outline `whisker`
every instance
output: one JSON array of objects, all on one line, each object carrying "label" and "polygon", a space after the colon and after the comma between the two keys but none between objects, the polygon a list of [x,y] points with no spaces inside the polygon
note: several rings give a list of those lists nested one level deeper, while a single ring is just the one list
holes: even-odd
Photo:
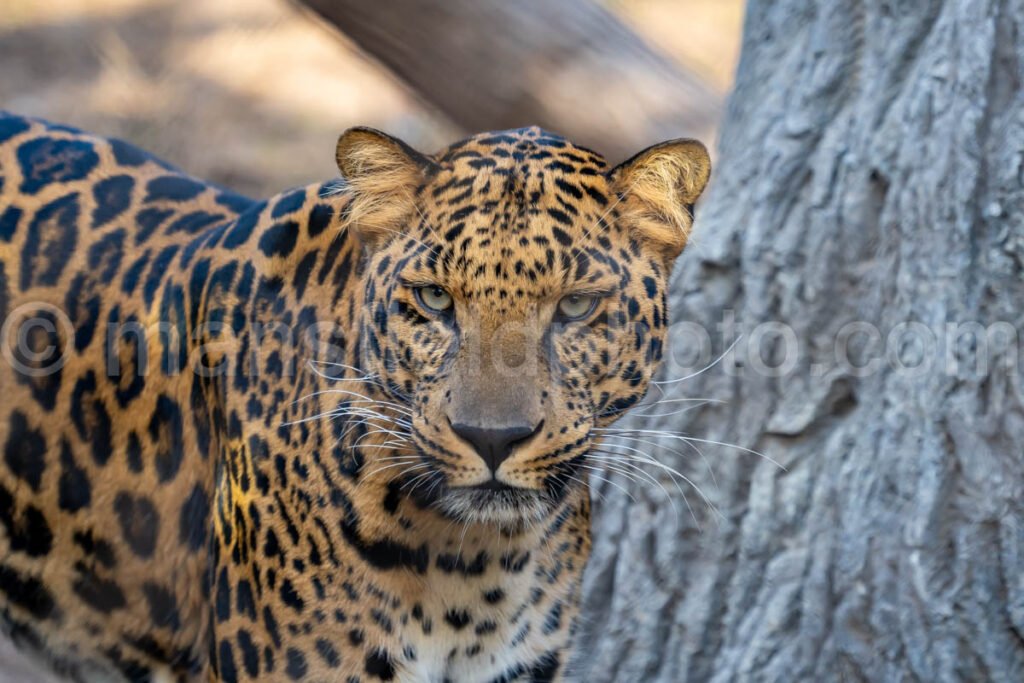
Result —
[{"label": "whisker", "polygon": [[[630,460],[646,464],[656,464],[645,459],[630,455],[610,452],[606,451],[592,451],[594,459],[611,459],[619,462],[623,465],[628,465],[635,468],[640,469],[640,466]],[[688,498],[674,475],[670,471],[669,478],[679,493],[683,500],[686,507],[694,521],[698,529],[702,528],[697,518],[694,510],[689,502]],[[690,485],[705,501],[712,510],[717,512],[715,506],[703,496],[699,488],[695,484],[684,477],[682,477],[684,481]],[[673,508],[677,515],[676,519],[678,520],[678,511],[674,504]]]},{"label": "whisker", "polygon": [[367,432],[363,434],[354,442],[353,446],[357,446],[366,438],[378,434],[386,434],[393,437],[399,438],[405,444],[411,443],[409,439],[405,438],[405,436],[395,431],[382,428],[378,426],[372,426],[375,428],[367,430]]},{"label": "whisker", "polygon": [[[676,449],[665,446],[657,442],[630,435],[618,435],[614,434],[607,437],[625,439],[632,442],[645,444],[659,449],[667,451],[685,459],[685,455]],[[714,470],[710,462],[702,451],[695,444],[688,442],[683,443],[696,452],[701,458],[708,471],[716,490],[720,490]],[[628,448],[622,444],[616,443],[615,446]],[[649,457],[654,457],[647,454],[643,454]]]},{"label": "whisker", "polygon": [[[306,362],[311,371],[318,376],[331,382],[361,382],[376,387],[389,394],[393,394],[405,402],[410,403],[411,399],[395,387],[385,384],[378,373],[368,373],[359,368],[342,363],[330,361],[312,359]],[[325,373],[316,368],[315,364],[327,365],[351,370],[361,375],[355,377],[340,377]]]},{"label": "whisker", "polygon": [[[585,489],[591,491],[599,496],[599,500],[603,502],[607,500],[607,497],[605,493],[599,489],[590,485],[577,477],[574,476],[567,473],[563,473],[557,476],[566,478],[569,480],[576,482]],[[511,545],[511,538],[510,543]]]},{"label": "whisker", "polygon": [[407,428],[411,427],[411,423],[406,421],[379,413],[365,408],[351,407],[347,408],[337,408],[310,416],[296,419],[291,421],[281,422],[282,426],[289,426],[307,423],[324,419],[332,420],[342,417],[356,417],[363,418],[364,421],[373,420],[380,420],[401,427]]},{"label": "whisker", "polygon": [[610,472],[618,474],[626,478],[631,484],[638,485],[646,484],[646,482],[642,482],[637,479],[636,476],[626,470],[606,464],[600,468],[593,466],[580,463],[580,467],[593,471],[600,472]]},{"label": "whisker", "polygon": [[466,535],[471,522],[468,518],[465,522],[462,533],[460,538],[460,542],[456,553],[456,557],[462,558],[462,551]]},{"label": "whisker", "polygon": [[[375,458],[373,462],[374,464],[391,461],[416,461],[421,460],[421,456],[417,455],[413,455],[394,455]],[[368,447],[377,447],[373,445],[365,445]]]},{"label": "whisker", "polygon": [[358,405],[347,403],[310,416],[297,418],[281,424],[288,425],[306,423],[325,418],[330,419],[341,417],[369,417],[384,420],[406,428],[411,427],[411,421],[404,418],[390,415],[374,410],[368,406]]},{"label": "whisker", "polygon": [[[589,452],[586,457],[591,457],[601,463],[604,468],[620,474],[636,484],[642,484],[633,473],[637,473],[658,487],[672,508],[677,522],[679,511],[674,499],[660,481],[645,470],[633,463],[600,454],[592,456]],[[685,501],[685,495],[676,483],[677,488]],[[582,466],[591,469],[595,469],[587,465]]]},{"label": "whisker", "polygon": [[707,366],[696,372],[686,376],[669,380],[656,381],[652,381],[651,384],[659,386],[674,384],[691,379],[713,368],[727,356],[739,342],[744,335],[740,334],[725,351]]},{"label": "whisker", "polygon": [[588,476],[599,481],[604,482],[620,490],[630,499],[633,504],[637,502],[634,496],[626,489],[610,479],[598,476],[598,475],[592,473]]},{"label": "whisker", "polygon": [[[678,521],[679,511],[675,501],[659,480],[638,465],[626,459],[620,459],[615,457],[602,454],[592,454],[588,452],[586,457],[590,457],[601,462],[605,467],[624,474],[618,467],[627,467],[640,474],[660,488],[665,497],[669,502]],[[677,489],[689,508],[689,504],[683,491],[674,478],[669,477]],[[694,520],[696,524],[696,518]]]},{"label": "whisker", "polygon": [[721,403],[721,401],[704,400],[694,405],[687,406],[670,412],[662,413],[638,413],[634,412],[631,414],[635,417],[644,418],[654,418],[674,416],[700,408],[711,403]]},{"label": "whisker", "polygon": [[412,410],[406,406],[388,401],[372,398],[364,394],[344,389],[333,388],[320,390],[306,395],[294,401],[293,404],[306,399],[322,396],[338,394],[358,397],[360,400],[355,403],[365,402],[393,408],[407,414],[411,414]]},{"label": "whisker", "polygon": [[339,407],[325,413],[330,419],[336,419],[342,417],[353,417],[378,420],[382,420],[395,426],[400,427],[407,431],[412,427],[412,423],[408,420],[379,412],[363,406],[353,406],[352,405]]},{"label": "whisker", "polygon": [[408,446],[398,444],[396,445],[390,445],[386,442],[383,444],[357,444],[350,447],[352,449],[376,449],[396,451],[408,451]]},{"label": "whisker", "polygon": [[[400,487],[400,490],[405,490],[406,487],[412,484],[418,480],[425,477],[429,477],[433,472],[433,470],[428,470],[428,471],[416,476],[413,480],[407,482]],[[415,484],[410,490],[410,493],[415,490],[415,486],[419,484]]]},{"label": "whisker", "polygon": [[710,508],[724,520],[724,515],[718,510],[714,504],[697,484],[685,475],[673,468],[636,449],[630,449],[636,452],[636,455],[629,455],[596,449],[592,449],[592,452],[608,455],[615,457],[631,457],[635,458],[639,461],[656,467],[672,475],[678,477],[692,488]]},{"label": "whisker", "polygon": [[[321,377],[333,381],[364,381],[370,383],[376,383],[380,380],[378,374],[365,372],[358,368],[345,364],[329,361],[314,359],[308,359],[307,364],[312,372]],[[328,374],[323,372],[315,366],[322,365],[347,369],[357,373],[364,373],[354,377],[337,376]]]},{"label": "whisker", "polygon": [[[694,442],[720,446],[734,449],[761,457],[783,471],[788,471],[787,468],[772,458],[756,450],[734,444],[684,435],[660,430],[631,429],[627,429],[613,434],[616,436],[628,436],[631,434],[650,434],[680,440],[686,442]],[[611,433],[616,431],[613,429],[594,427],[593,430]]]},{"label": "whisker", "polygon": [[[418,204],[414,204],[415,207],[421,219],[422,223],[434,236],[438,240],[439,244],[445,243],[445,241],[430,223],[422,209]],[[432,251],[436,250],[438,246],[432,247],[426,247]],[[425,247],[428,246],[421,242]]]},{"label": "whisker", "polygon": [[390,464],[365,473],[361,473],[362,478],[357,486],[360,485],[374,475],[389,469],[397,467],[406,467],[399,475],[403,475],[409,472],[429,466],[429,463],[421,463],[417,464],[404,462],[402,463]]}]

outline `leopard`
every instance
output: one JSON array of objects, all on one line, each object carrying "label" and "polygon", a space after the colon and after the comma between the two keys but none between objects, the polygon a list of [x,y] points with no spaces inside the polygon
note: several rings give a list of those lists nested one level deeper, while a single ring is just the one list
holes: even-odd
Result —
[{"label": "leopard", "polygon": [[0,624],[5,638],[69,680],[186,681],[500,682],[572,680],[569,661],[578,628],[583,574],[591,547],[591,478],[602,430],[642,400],[662,359],[669,323],[668,278],[692,231],[694,206],[709,180],[711,164],[705,145],[686,138],[659,143],[614,166],[600,154],[537,126],[475,135],[428,155],[375,128],[349,128],[334,146],[339,175],[259,201],[193,177],[127,142],[4,111],[0,116],[0,516]]}]

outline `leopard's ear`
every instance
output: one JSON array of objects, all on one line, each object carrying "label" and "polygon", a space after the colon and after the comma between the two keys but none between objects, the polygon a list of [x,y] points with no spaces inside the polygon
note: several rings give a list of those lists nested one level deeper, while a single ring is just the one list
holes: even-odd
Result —
[{"label": "leopard's ear", "polygon": [[705,188],[710,175],[711,165],[709,155],[704,145],[698,141],[689,139],[678,139],[661,143],[645,149],[608,172],[608,178],[612,188],[620,199],[619,212],[620,218],[628,227],[663,251],[669,259],[675,259],[686,245],[693,222],[693,206]]},{"label": "leopard's ear", "polygon": [[404,233],[413,214],[416,190],[437,166],[433,161],[400,140],[372,128],[359,127],[349,129],[340,136],[336,149],[336,160],[350,197],[349,203],[344,212],[344,224],[369,246],[378,245],[397,235]]}]

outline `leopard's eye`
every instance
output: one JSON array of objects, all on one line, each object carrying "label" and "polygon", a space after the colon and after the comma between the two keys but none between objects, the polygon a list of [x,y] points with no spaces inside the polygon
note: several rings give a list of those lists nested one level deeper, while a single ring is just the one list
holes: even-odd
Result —
[{"label": "leopard's eye", "polygon": [[573,321],[583,319],[591,313],[596,305],[598,297],[589,295],[579,294],[572,294],[562,298],[558,304],[558,314],[564,320]]},{"label": "leopard's eye", "polygon": [[440,313],[448,311],[453,305],[453,300],[450,294],[442,288],[435,285],[429,286],[419,287],[414,290],[417,298],[422,305],[429,310]]}]

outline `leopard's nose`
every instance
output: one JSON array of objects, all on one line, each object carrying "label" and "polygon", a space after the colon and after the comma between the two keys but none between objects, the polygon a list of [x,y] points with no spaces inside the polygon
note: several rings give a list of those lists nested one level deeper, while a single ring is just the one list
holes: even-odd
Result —
[{"label": "leopard's nose", "polygon": [[499,467],[509,456],[517,445],[525,441],[541,430],[543,424],[543,420],[532,426],[524,424],[495,428],[459,423],[452,423],[451,427],[455,434],[469,443],[486,463],[492,472],[496,472]]}]

